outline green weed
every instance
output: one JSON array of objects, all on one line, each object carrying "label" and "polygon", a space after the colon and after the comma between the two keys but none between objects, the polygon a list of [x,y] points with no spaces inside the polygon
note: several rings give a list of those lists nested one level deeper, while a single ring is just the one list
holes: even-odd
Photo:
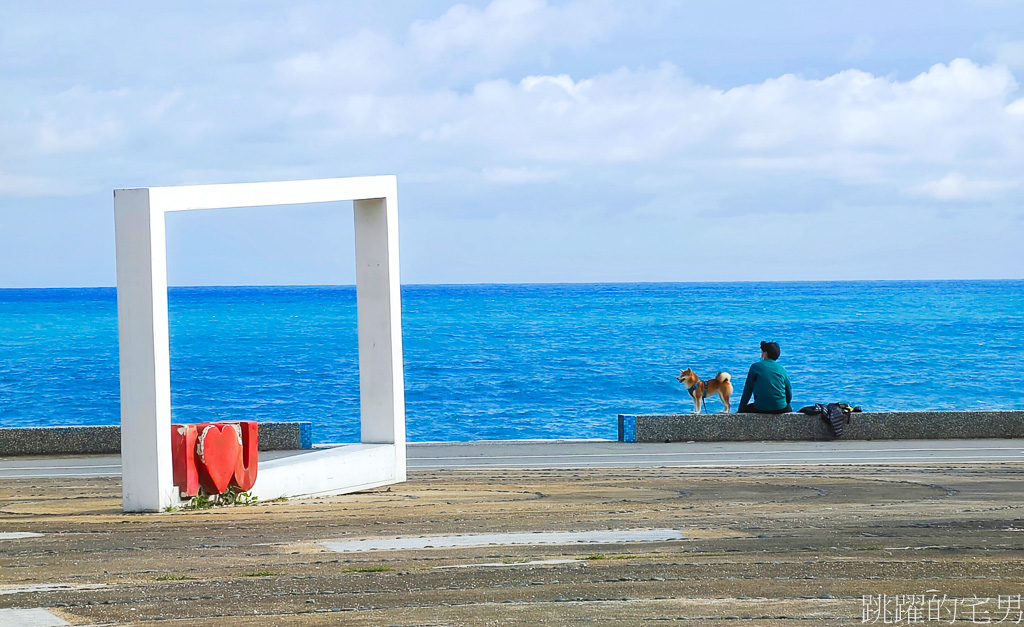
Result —
[{"label": "green weed", "polygon": [[190,499],[182,505],[181,509],[190,510],[200,510],[209,509],[216,506],[243,505],[252,505],[256,504],[258,497],[247,492],[241,492],[234,488],[230,488],[225,492],[218,495],[211,495],[200,489],[198,495]]}]

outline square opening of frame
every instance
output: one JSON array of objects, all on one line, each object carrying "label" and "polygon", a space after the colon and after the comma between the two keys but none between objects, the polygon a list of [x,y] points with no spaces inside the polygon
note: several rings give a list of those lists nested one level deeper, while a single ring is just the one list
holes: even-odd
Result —
[{"label": "square opening of frame", "polygon": [[[171,419],[175,424],[220,420],[255,420],[259,422],[310,421],[318,441],[336,443],[360,442],[359,375],[353,210],[351,202],[281,207],[249,207],[166,215],[171,376]],[[282,285],[297,274],[308,280],[304,285]]]}]

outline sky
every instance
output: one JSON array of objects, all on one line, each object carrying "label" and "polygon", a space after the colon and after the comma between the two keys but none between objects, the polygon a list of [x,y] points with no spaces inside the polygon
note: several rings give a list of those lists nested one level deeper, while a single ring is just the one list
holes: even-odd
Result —
[{"label": "sky", "polygon": [[[125,1],[62,2],[5,0],[0,6],[0,287],[112,286],[115,281],[112,189],[391,174],[398,176],[402,283],[839,280],[1024,278],[1024,2],[1011,0],[702,2],[659,0],[500,0],[469,2],[348,0],[344,2],[180,1],[153,7]],[[169,283],[173,285],[353,284],[352,206],[337,204],[174,213],[167,217]]]}]

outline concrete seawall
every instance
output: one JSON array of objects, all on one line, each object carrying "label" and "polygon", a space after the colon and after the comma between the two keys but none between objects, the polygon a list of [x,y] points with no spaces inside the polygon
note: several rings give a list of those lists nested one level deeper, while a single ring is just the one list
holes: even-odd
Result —
[{"label": "concrete seawall", "polygon": [[[121,426],[63,426],[56,427],[0,428],[0,456],[116,454],[121,453]],[[259,451],[308,449],[312,447],[311,422],[300,421],[296,422],[273,422],[259,423]]]},{"label": "concrete seawall", "polygon": [[618,440],[624,442],[800,441],[853,440],[1024,438],[1024,411],[1002,411],[867,412],[854,413],[841,438],[834,437],[823,418],[797,413],[775,415],[745,414],[618,415]]}]

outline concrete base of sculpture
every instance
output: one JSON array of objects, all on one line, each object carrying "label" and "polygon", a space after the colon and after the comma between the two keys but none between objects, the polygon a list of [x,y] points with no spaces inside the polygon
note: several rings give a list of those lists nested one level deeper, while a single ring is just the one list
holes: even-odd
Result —
[{"label": "concrete base of sculpture", "polygon": [[405,474],[396,472],[397,464],[395,447],[391,445],[348,444],[266,461],[260,463],[256,482],[250,493],[262,501],[296,495],[311,496],[344,494],[404,481]]}]

